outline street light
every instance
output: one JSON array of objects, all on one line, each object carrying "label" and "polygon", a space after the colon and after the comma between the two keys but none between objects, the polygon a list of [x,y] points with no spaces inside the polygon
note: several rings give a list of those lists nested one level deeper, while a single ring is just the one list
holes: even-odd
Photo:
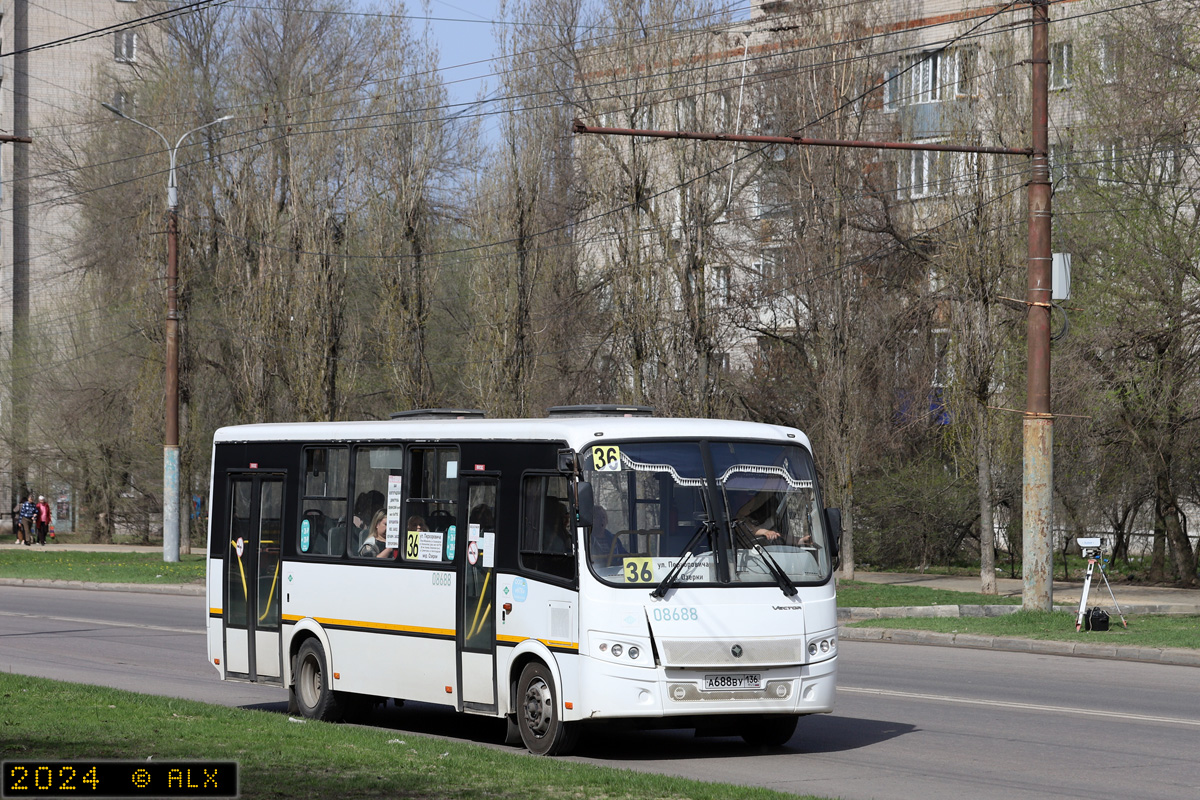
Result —
[{"label": "street light", "polygon": [[178,335],[177,290],[178,265],[177,242],[178,225],[177,212],[176,154],[179,147],[188,136],[207,127],[232,119],[231,115],[225,116],[185,132],[172,148],[166,137],[155,128],[127,115],[112,104],[102,103],[103,107],[121,118],[154,132],[163,142],[169,156],[168,197],[168,243],[166,284],[167,298],[166,331],[166,415],[164,445],[163,502],[164,562],[178,562],[180,558],[180,521],[178,399]]}]

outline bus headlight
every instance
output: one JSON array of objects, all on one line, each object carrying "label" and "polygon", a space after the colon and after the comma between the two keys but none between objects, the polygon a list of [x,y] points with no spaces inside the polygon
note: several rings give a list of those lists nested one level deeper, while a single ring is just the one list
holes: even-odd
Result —
[{"label": "bus headlight", "polygon": [[640,654],[640,649],[635,646],[631,646],[628,650],[628,654],[631,659],[637,659]]},{"label": "bus headlight", "polygon": [[815,658],[820,654],[824,656],[830,656],[835,652],[837,640],[836,634],[818,639],[811,640],[808,644],[807,649],[809,656]]},{"label": "bus headlight", "polygon": [[610,649],[611,654],[615,657],[619,657],[623,651],[624,647],[620,644],[613,644]]}]

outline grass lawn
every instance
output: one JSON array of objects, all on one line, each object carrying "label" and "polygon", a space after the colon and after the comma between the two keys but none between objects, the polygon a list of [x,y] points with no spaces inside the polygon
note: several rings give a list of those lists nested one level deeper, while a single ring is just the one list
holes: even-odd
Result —
[{"label": "grass lawn", "polygon": [[312,722],[294,723],[284,714],[243,710],[88,686],[0,673],[0,749],[8,760],[85,758],[237,761],[240,765],[240,789],[242,798],[529,798],[533,800],[655,798],[778,800],[794,796],[763,789],[707,783],[531,756],[519,750],[505,750],[424,737],[385,729]]},{"label": "grass lawn", "polygon": [[121,583],[167,584],[204,583],[205,559],[202,554],[182,555],[180,562],[172,564],[164,563],[161,553],[97,552],[58,550],[52,544],[44,547],[34,546],[0,551],[0,578],[14,578]]},{"label": "grass lawn", "polygon": [[1130,627],[1123,629],[1119,617],[1112,614],[1109,631],[1075,633],[1076,614],[1072,612],[1034,612],[1020,611],[1013,614],[997,617],[921,618],[879,619],[853,623],[850,627],[860,627],[931,631],[946,633],[963,633],[1031,639],[1109,644],[1155,648],[1181,648],[1200,649],[1200,616],[1172,615],[1125,615]]},{"label": "grass lawn", "polygon": [[1004,597],[921,587],[871,583],[855,581],[839,581],[837,588],[837,601],[840,608],[855,607],[871,608],[942,605],[1021,605],[1021,597]]}]

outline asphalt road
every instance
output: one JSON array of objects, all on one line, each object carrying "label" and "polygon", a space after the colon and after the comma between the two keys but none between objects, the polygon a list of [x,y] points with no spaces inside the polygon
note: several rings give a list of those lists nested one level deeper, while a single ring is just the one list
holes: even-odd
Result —
[{"label": "asphalt road", "polygon": [[[838,704],[834,714],[804,719],[788,747],[769,751],[752,749],[733,737],[696,738],[690,731],[626,732],[597,731],[585,737],[575,758],[581,761],[842,798],[1090,798],[1177,798],[1200,796],[1200,765],[1196,764],[1194,743],[1200,739],[1200,668],[1016,653],[847,641],[842,646]],[[203,598],[0,586],[0,669],[218,703],[285,711],[282,690],[219,682],[203,656]],[[496,721],[457,716],[436,707],[416,705],[379,713],[375,723],[389,728],[496,744],[502,732]]]}]

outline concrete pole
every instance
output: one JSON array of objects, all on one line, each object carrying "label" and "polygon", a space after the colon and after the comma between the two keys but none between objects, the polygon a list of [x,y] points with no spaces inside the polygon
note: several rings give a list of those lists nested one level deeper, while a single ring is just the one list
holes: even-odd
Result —
[{"label": "concrete pole", "polygon": [[163,494],[163,562],[178,562],[180,558],[180,457],[179,434],[179,320],[177,300],[178,270],[178,194],[176,176],[177,151],[187,137],[194,133],[232,118],[227,115],[185,132],[172,147],[168,139],[158,130],[127,115],[123,111],[108,103],[101,103],[103,107],[118,116],[155,133],[163,142],[169,156],[167,237],[167,270],[166,279],[167,311],[165,325],[166,349],[165,382],[165,416]]},{"label": "concrete pole", "polygon": [[168,252],[166,282],[167,293],[165,391],[164,481],[163,494],[164,562],[176,562],[180,561],[180,485],[179,408],[178,398],[179,394],[179,323],[177,301],[178,255],[177,245],[178,237],[177,191],[174,181],[174,165],[175,151],[172,149],[167,228]]},{"label": "concrete pole", "polygon": [[1032,172],[1028,189],[1029,225],[1027,294],[1027,403],[1023,426],[1023,584],[1022,605],[1025,610],[1052,611],[1053,425],[1050,403],[1050,328],[1052,277],[1051,223],[1051,188],[1048,149],[1049,0],[1032,0]]}]

